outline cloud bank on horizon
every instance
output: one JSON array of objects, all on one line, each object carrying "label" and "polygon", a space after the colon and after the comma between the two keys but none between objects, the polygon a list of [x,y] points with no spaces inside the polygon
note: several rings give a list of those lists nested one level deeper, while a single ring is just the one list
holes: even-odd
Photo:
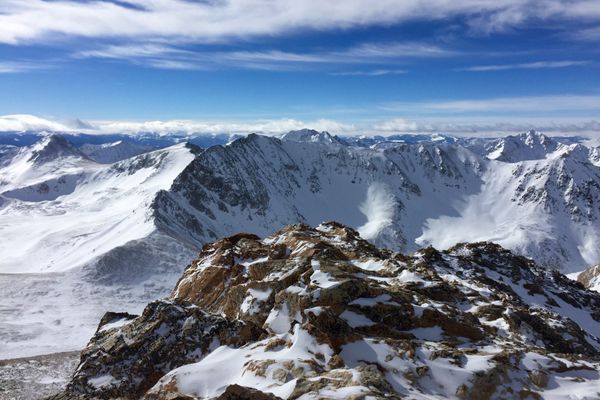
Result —
[{"label": "cloud bank on horizon", "polygon": [[540,120],[518,120],[511,122],[498,122],[491,120],[482,120],[469,123],[458,122],[450,120],[410,121],[400,118],[366,123],[350,124],[328,119],[305,121],[293,119],[260,120],[235,122],[227,121],[203,121],[195,120],[111,121],[107,120],[89,121],[74,120],[62,121],[30,115],[0,115],[0,135],[4,133],[38,132],[82,134],[127,134],[131,135],[152,134],[161,136],[177,134],[186,136],[222,134],[243,135],[254,133],[277,136],[294,130],[309,129],[345,136],[367,135],[366,136],[380,135],[384,136],[401,133],[416,134],[445,134],[468,137],[481,137],[504,136],[530,130],[537,130],[550,135],[580,136],[594,138],[598,137],[596,133],[600,131],[600,122],[592,120],[587,121],[569,120],[554,121]]},{"label": "cloud bank on horizon", "polygon": [[[600,51],[600,2],[592,0],[459,0],[379,0],[301,0],[234,0],[212,1],[169,0],[0,0],[0,112],[7,115],[26,113],[92,120],[125,120],[198,121],[217,120],[237,130],[235,120],[269,121],[250,124],[267,131],[304,121],[350,130],[357,126],[377,128],[393,126],[391,121],[416,121],[397,126],[410,130],[463,129],[468,132],[502,126],[522,127],[541,124],[549,128],[589,131],[600,118]],[[209,123],[210,129],[221,129],[222,123]]]}]

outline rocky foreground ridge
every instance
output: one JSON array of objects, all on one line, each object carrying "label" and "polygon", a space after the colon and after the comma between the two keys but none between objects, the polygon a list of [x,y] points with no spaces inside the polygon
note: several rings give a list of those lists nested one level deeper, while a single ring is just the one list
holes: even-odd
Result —
[{"label": "rocky foreground ridge", "polygon": [[361,239],[356,231],[331,221],[314,228],[303,225],[291,225],[264,240],[250,234],[238,234],[205,246],[198,258],[187,268],[170,297],[150,303],[140,316],[108,312],[81,357],[81,362],[65,392],[54,399],[259,399],[427,399],[438,398],[483,399],[598,398],[600,392],[600,296],[557,272],[537,267],[533,262],[490,243],[461,244],[442,252],[429,247],[409,256],[380,249]]}]

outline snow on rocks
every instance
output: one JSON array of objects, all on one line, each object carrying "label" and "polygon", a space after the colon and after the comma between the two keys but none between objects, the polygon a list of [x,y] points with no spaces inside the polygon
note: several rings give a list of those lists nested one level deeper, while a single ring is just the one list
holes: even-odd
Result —
[{"label": "snow on rocks", "polygon": [[577,274],[576,280],[584,285],[586,288],[600,292],[600,263],[599,265],[593,266]]},{"label": "snow on rocks", "polygon": [[[290,225],[265,240],[251,234],[239,234],[204,246],[199,258],[187,268],[170,298],[151,303],[140,317],[125,321],[118,315],[108,316],[84,352],[79,367],[66,391],[56,398],[75,399],[84,396],[104,398],[191,399],[278,399],[355,398],[468,399],[539,398],[568,399],[574,392],[581,398],[596,398],[600,379],[600,296],[555,271],[549,271],[492,243],[461,244],[441,253],[430,246],[411,256],[380,249],[361,239],[357,231],[331,221],[315,229],[305,225]],[[365,261],[384,268],[361,268]]]}]

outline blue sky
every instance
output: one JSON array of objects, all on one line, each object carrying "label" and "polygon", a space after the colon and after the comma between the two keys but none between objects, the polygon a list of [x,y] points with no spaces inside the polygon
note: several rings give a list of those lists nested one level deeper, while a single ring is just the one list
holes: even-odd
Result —
[{"label": "blue sky", "polygon": [[499,1],[477,0],[450,1],[442,0],[351,0],[339,1],[293,0],[266,1],[262,0],[196,1],[174,0],[86,1],[0,0],[0,115],[30,114],[71,127],[76,117],[102,129],[139,129],[150,120],[167,130],[175,120],[181,129],[232,130],[289,129],[308,125],[337,132],[445,131],[466,132],[506,131],[533,128],[567,132],[599,132],[600,122],[600,1],[513,0]]}]

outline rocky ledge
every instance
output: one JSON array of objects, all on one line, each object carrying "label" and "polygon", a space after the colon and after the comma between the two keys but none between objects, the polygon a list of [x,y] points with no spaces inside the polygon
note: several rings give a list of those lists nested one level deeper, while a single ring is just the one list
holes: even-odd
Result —
[{"label": "rocky ledge", "polygon": [[587,269],[580,273],[577,278],[578,281],[583,284],[583,286],[591,290],[594,290],[600,292],[600,263]]},{"label": "rocky ledge", "polygon": [[116,313],[107,313],[81,357],[81,362],[65,391],[55,399],[272,399],[355,399],[436,398],[481,399],[598,398],[600,389],[600,296],[557,272],[537,267],[533,262],[490,243],[461,244],[442,252],[429,247],[409,256],[380,249],[361,239],[356,231],[331,221],[314,228],[303,225],[291,225],[264,240],[250,234],[239,234],[205,246],[198,258],[187,268],[170,298],[150,303],[140,317]]}]

